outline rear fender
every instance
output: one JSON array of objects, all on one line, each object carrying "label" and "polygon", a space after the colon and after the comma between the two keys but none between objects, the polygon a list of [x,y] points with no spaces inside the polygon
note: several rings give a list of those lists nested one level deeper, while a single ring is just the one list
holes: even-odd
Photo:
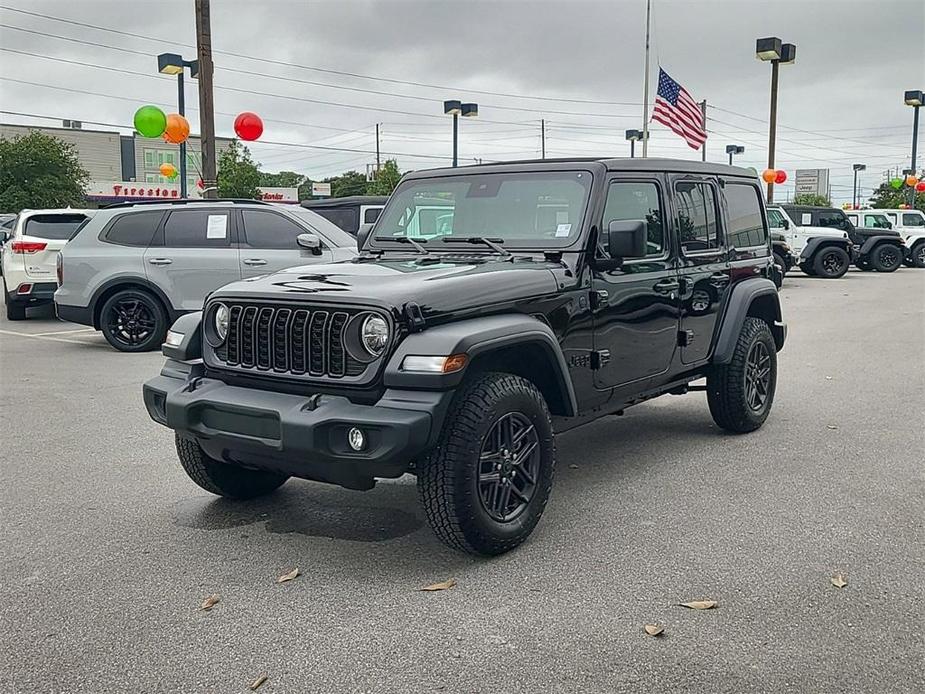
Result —
[{"label": "rear fender", "polygon": [[782,350],[786,337],[786,326],[782,321],[780,303],[777,289],[771,280],[764,278],[749,278],[734,285],[722,317],[722,323],[714,343],[713,364],[727,364],[732,360],[736,344],[746,317],[759,317],[768,323],[778,351]]}]

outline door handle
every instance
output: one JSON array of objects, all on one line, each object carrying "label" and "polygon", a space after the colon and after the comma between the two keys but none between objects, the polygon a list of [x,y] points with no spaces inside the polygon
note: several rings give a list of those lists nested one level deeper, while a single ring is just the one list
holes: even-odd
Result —
[{"label": "door handle", "polygon": [[151,258],[147,260],[150,264],[158,266],[168,265],[172,263],[172,260],[168,258]]},{"label": "door handle", "polygon": [[715,273],[710,276],[709,281],[711,285],[718,287],[723,287],[729,284],[731,278],[725,273]]},{"label": "door handle", "polygon": [[242,262],[246,265],[253,266],[257,266],[266,265],[267,261],[265,259],[253,258],[248,259],[244,259]]},{"label": "door handle", "polygon": [[677,291],[680,287],[680,282],[676,279],[664,279],[655,284],[653,288],[657,293],[668,294]]}]

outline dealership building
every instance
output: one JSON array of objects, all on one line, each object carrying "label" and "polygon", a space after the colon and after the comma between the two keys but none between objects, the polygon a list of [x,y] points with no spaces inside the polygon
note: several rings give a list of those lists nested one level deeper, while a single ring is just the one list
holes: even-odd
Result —
[{"label": "dealership building", "polygon": [[[137,134],[123,135],[117,131],[84,129],[80,121],[65,121],[58,127],[0,124],[0,137],[10,139],[36,131],[59,139],[74,146],[81,165],[88,171],[90,179],[87,189],[87,198],[90,203],[102,204],[137,199],[180,197],[180,184],[177,179],[169,180],[160,173],[161,164],[168,163],[180,169],[179,146],[168,143],[159,138],[146,138]],[[187,141],[187,189],[190,197],[199,197],[201,174],[201,142],[199,137],[191,135]],[[264,199],[278,202],[298,202],[297,188],[262,188]],[[216,158],[233,142],[228,138],[216,138]]]}]

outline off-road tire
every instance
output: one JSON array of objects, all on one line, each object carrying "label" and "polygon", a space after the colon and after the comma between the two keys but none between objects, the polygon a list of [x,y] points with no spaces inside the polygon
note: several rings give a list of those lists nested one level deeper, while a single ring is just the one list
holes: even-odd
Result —
[{"label": "off-road tire", "polygon": [[[761,319],[750,317],[745,319],[730,363],[715,366],[707,379],[707,389],[709,409],[716,424],[725,430],[734,433],[747,433],[760,428],[770,412],[776,388],[777,366],[776,346],[768,324]],[[770,376],[766,398],[760,410],[752,409],[746,398],[746,378],[749,366],[748,361],[754,345],[759,342],[763,343],[769,357]]]},{"label": "off-road tire", "polygon": [[255,498],[271,493],[287,481],[288,476],[283,474],[245,468],[215,460],[206,454],[196,441],[176,434],[175,439],[177,454],[182,467],[193,482],[206,491],[222,497],[241,500]]},{"label": "off-road tire", "polygon": [[881,243],[870,253],[870,263],[874,270],[878,272],[889,273],[893,272],[901,266],[904,255],[904,249],[891,243]]},{"label": "off-road tire", "polygon": [[[534,384],[522,377],[506,373],[483,372],[472,374],[461,384],[447,415],[435,449],[417,467],[419,495],[429,524],[439,539],[452,548],[472,554],[488,556],[499,555],[518,546],[532,533],[544,510],[552,487],[555,467],[555,442],[550,415],[544,398]],[[492,518],[483,506],[478,485],[479,463],[483,440],[497,420],[513,411],[527,417],[538,435],[539,469],[532,497],[518,517],[503,523]]]},{"label": "off-road tire", "polygon": [[868,259],[862,259],[860,258],[855,262],[855,266],[859,269],[866,272],[872,272],[874,269]]},{"label": "off-road tire", "polygon": [[808,276],[815,276],[815,273],[810,263],[805,261],[804,263],[800,263],[798,267],[799,267],[802,272]]},{"label": "off-road tire", "polygon": [[913,247],[910,253],[910,261],[912,266],[918,268],[925,268],[925,241],[921,241]]},{"label": "off-road tire", "polygon": [[26,319],[26,305],[16,302],[10,300],[7,294],[4,285],[4,300],[7,319],[11,321],[20,321]]},{"label": "off-road tire", "polygon": [[783,280],[787,272],[787,267],[786,262],[782,256],[776,253],[773,253],[774,264],[778,267],[779,274],[775,273],[775,277],[774,282],[779,290],[783,284]]},{"label": "off-road tire", "polygon": [[[116,292],[105,301],[100,311],[99,318],[100,329],[107,342],[118,351],[135,353],[155,350],[160,348],[165,338],[169,327],[167,312],[159,299],[151,293],[142,289],[127,288]],[[141,302],[153,320],[153,328],[148,336],[136,344],[130,344],[109,326],[108,318],[114,309],[121,302]]]},{"label": "off-road tire", "polygon": [[843,277],[847,272],[850,266],[850,258],[847,252],[843,249],[837,246],[828,246],[817,251],[813,260],[813,267],[814,275],[820,277],[828,279],[837,279]]}]

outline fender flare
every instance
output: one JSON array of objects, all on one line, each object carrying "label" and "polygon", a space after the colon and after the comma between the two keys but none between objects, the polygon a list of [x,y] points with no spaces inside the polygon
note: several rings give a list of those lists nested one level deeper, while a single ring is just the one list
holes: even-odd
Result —
[{"label": "fender flare", "polygon": [[834,245],[839,247],[846,251],[851,259],[851,244],[849,240],[842,237],[823,237],[813,237],[808,239],[800,254],[800,262],[809,262],[820,248]]},{"label": "fender flare", "polygon": [[439,355],[468,354],[470,364],[478,357],[506,347],[529,344],[540,348],[552,372],[554,384],[563,402],[566,416],[575,416],[578,412],[577,400],[564,356],[556,336],[547,324],[529,315],[517,314],[504,314],[469,319],[431,328],[406,336],[389,359],[384,374],[384,385],[388,388],[408,390],[446,390],[458,386],[469,367],[450,374],[401,371],[401,364],[407,355]]},{"label": "fender flare", "polygon": [[98,312],[100,298],[112,288],[122,285],[138,285],[149,291],[159,299],[165,308],[171,323],[185,312],[175,310],[164,292],[158,287],[142,276],[134,275],[121,275],[109,279],[97,288],[94,292],[88,306],[91,312],[94,328],[100,330]]},{"label": "fender flare", "polygon": [[860,252],[863,255],[869,254],[876,246],[884,242],[891,243],[904,250],[905,250],[905,246],[901,237],[883,235],[878,236],[873,236],[868,238],[861,247]]},{"label": "fender flare", "polygon": [[773,308],[771,330],[779,352],[786,338],[786,328],[781,319],[780,303],[777,289],[772,281],[766,278],[755,277],[741,281],[733,286],[722,317],[721,325],[714,344],[713,363],[726,364],[732,360],[737,341],[743,324],[753,303],[762,297],[771,297],[770,302]]}]

